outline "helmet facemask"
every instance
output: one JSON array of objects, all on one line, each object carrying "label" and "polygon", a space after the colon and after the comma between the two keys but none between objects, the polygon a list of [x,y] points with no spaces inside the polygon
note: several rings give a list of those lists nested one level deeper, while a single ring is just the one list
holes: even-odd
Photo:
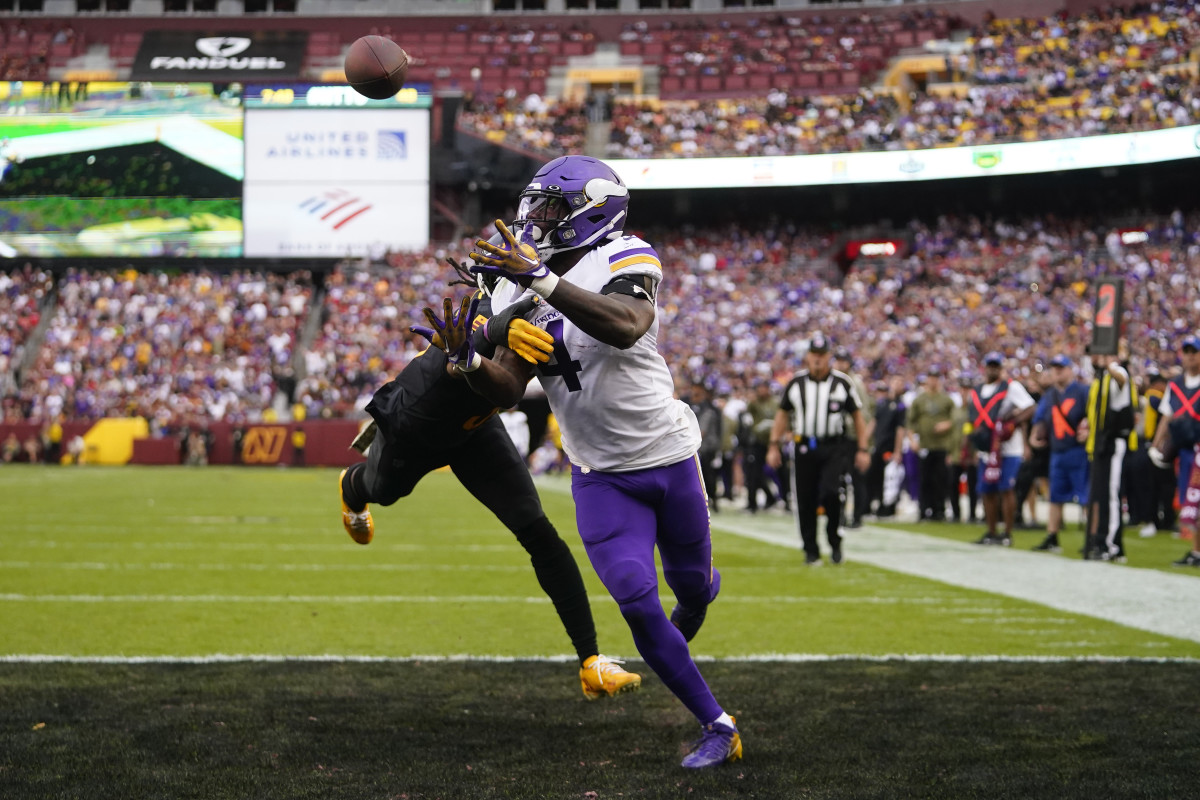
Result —
[{"label": "helmet facemask", "polygon": [[513,224],[514,232],[537,247],[540,255],[544,258],[563,251],[588,246],[598,241],[616,236],[622,232],[628,200],[628,190],[623,184],[603,177],[592,177],[582,184],[575,180],[575,189],[553,184],[531,183],[520,195],[517,218]]}]

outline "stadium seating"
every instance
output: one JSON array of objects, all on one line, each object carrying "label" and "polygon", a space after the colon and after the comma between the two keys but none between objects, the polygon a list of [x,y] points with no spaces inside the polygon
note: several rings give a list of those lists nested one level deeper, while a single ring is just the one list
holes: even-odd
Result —
[{"label": "stadium seating", "polygon": [[[978,353],[998,349],[1012,355],[1016,377],[1037,377],[1036,366],[1060,351],[1082,360],[1092,278],[1113,271],[1126,275],[1126,305],[1135,375],[1150,365],[1173,366],[1200,270],[1200,216],[1177,214],[1145,221],[1146,242],[1124,244],[1114,222],[1089,218],[1036,218],[986,223],[976,218],[942,218],[935,224],[911,223],[903,235],[910,249],[902,255],[860,259],[843,278],[830,256],[839,243],[834,230],[785,226],[646,231],[662,258],[676,265],[658,298],[662,316],[659,346],[681,378],[706,381],[728,394],[756,379],[781,379],[797,366],[802,341],[817,327],[840,342],[853,342],[856,367],[865,378],[900,376],[911,382],[934,364],[950,374],[976,377]],[[312,288],[306,275],[68,272],[58,280],[58,305],[33,367],[4,401],[7,417],[41,422],[60,407],[69,421],[140,412],[168,426],[197,417],[250,422],[261,420],[283,392],[304,406],[308,419],[355,416],[373,392],[425,348],[425,341],[407,330],[423,306],[439,307],[454,273],[443,263],[446,252],[466,253],[470,241],[389,255],[387,265],[345,261],[327,278],[319,307],[311,307]],[[302,369],[293,391],[288,370],[308,314],[319,315],[319,331],[304,347]],[[26,306],[38,281],[14,276],[5,295]],[[7,318],[0,305],[0,331]]]},{"label": "stadium seating", "polygon": [[50,274],[27,266],[9,273],[0,273],[0,404],[0,421],[20,420],[23,416],[15,402],[8,402],[17,395],[17,379],[25,354],[25,342],[40,320],[44,300],[52,285]]},{"label": "stadium seating", "polygon": [[953,20],[942,12],[906,13],[896,15],[782,16],[741,15],[687,23],[637,21],[626,25],[619,37],[621,54],[641,57],[645,63],[662,66],[661,98],[731,97],[747,89],[792,88],[807,90],[857,88],[865,75],[871,77],[902,49],[946,36]]},{"label": "stadium seating", "polygon": [[[899,48],[945,35],[951,21],[939,16],[910,19],[860,18],[857,24],[846,21],[761,25],[747,17],[742,24],[677,26],[631,22],[620,35],[622,52],[661,62],[660,100],[618,105],[609,155],[653,157],[829,152],[933,147],[1117,133],[1200,123],[1199,69],[1192,54],[1200,38],[1200,14],[1194,1],[1134,12],[1115,9],[1073,17],[995,19],[971,33],[963,79],[953,90],[870,91],[880,67]],[[560,143],[527,128],[531,122],[545,131],[582,112],[576,105],[549,106],[535,119],[493,114],[485,100],[466,110],[461,127],[468,132],[485,129],[493,139],[549,157],[571,151],[574,141]],[[537,147],[543,137],[552,145]]]},{"label": "stadium seating", "polygon": [[135,413],[164,424],[201,417],[214,420],[258,421],[276,401],[279,380],[288,374],[299,325],[307,316],[312,289],[309,277],[237,272],[225,275],[197,272],[174,275],[158,272],[70,270],[57,280],[58,300],[37,357],[21,379],[14,402],[27,419],[44,420],[62,412],[68,420],[87,420]]},{"label": "stadium seating", "polygon": [[0,75],[5,80],[45,80],[49,67],[64,65],[71,58],[84,52],[88,41],[86,36],[80,33],[69,23],[61,20],[29,18],[0,23]]},{"label": "stadium seating", "polygon": [[[758,146],[762,152],[798,153],[881,148],[914,148],[1130,131],[1200,122],[1197,61],[1191,57],[1200,36],[1196,1],[1190,0],[1125,11],[1118,6],[1071,16],[997,18],[968,31],[950,10],[882,9],[849,13],[752,12],[694,15],[487,18],[413,17],[399,31],[394,20],[287,17],[272,24],[310,32],[304,78],[320,80],[336,74],[344,48],[363,32],[390,36],[402,42],[411,56],[410,81],[466,91],[476,101],[463,120],[463,130],[487,134],[542,156],[579,149],[571,105],[538,116],[495,119],[491,105],[500,97],[508,107],[531,95],[545,97],[552,71],[574,56],[593,54],[600,42],[659,70],[658,100],[719,101],[735,98],[746,106],[737,123],[759,129],[777,125],[762,112],[762,99],[774,90],[786,93],[790,111],[850,107],[838,122],[844,128],[859,124],[856,98],[865,90],[895,98],[892,114],[868,135],[822,136],[801,116],[787,133],[774,128]],[[117,74],[131,66],[145,30],[172,26],[199,29],[204,20],[99,17],[69,21],[22,20],[0,25],[0,74],[9,79],[42,79],[94,43],[105,44]],[[957,33],[968,32],[954,90],[877,88],[891,58]],[[646,156],[713,155],[755,150],[741,133],[704,137],[712,146],[691,147],[652,131],[617,130],[613,141],[618,149],[632,136]],[[644,142],[660,142],[648,152]]]}]

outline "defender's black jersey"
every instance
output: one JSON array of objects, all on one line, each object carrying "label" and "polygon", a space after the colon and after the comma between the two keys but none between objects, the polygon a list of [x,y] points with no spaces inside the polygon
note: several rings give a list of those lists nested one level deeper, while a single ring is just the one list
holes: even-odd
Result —
[{"label": "defender's black jersey", "polygon": [[[447,357],[438,347],[430,347],[406,366],[397,377],[376,391],[366,408],[386,437],[395,430],[407,437],[415,436],[447,444],[459,443],[499,410],[469,386],[465,379],[452,377],[446,373]],[[477,352],[488,358],[495,349],[482,337],[481,322],[491,316],[490,298],[484,296],[479,304],[476,319],[473,323]]]}]

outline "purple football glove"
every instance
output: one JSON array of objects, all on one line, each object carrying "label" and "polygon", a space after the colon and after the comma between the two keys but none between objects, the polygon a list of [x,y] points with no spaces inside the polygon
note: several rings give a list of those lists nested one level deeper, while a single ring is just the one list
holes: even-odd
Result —
[{"label": "purple football glove", "polygon": [[458,313],[454,312],[452,298],[444,298],[444,318],[439,318],[433,309],[427,307],[423,311],[425,317],[431,327],[417,326],[410,327],[411,331],[428,339],[431,343],[440,347],[446,355],[448,362],[460,372],[469,372],[479,368],[482,360],[475,350],[472,323],[476,316],[481,297],[477,293],[462,299]]}]

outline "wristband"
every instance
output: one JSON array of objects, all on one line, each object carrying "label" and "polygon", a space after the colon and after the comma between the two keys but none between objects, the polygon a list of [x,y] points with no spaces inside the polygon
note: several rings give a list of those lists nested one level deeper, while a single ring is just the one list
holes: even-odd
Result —
[{"label": "wristband", "polygon": [[463,373],[467,373],[475,371],[479,369],[482,363],[482,357],[477,353],[472,353],[471,358],[467,364],[460,361],[456,365],[459,372]]},{"label": "wristband", "polygon": [[544,300],[548,299],[551,294],[556,288],[559,281],[559,276],[553,273],[547,273],[549,274],[533,279],[528,286]]},{"label": "wristband", "polygon": [[859,447],[857,452],[864,453],[868,453],[868,454],[872,451],[868,448]]}]

